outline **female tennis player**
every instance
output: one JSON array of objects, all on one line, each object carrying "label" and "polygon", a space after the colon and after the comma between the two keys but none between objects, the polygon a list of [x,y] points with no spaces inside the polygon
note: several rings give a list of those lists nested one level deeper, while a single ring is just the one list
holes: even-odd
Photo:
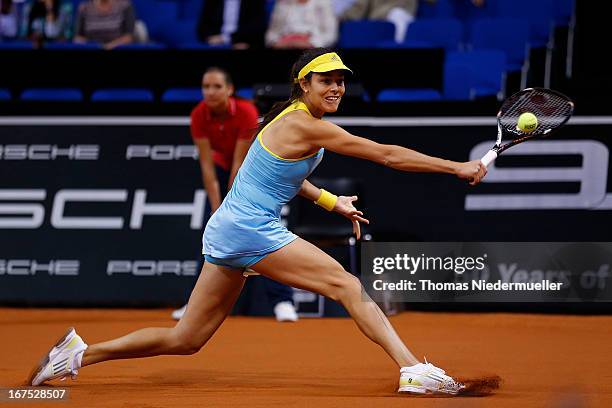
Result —
[{"label": "female tennis player", "polygon": [[305,51],[292,68],[292,93],[289,100],[274,107],[266,117],[255,140],[252,144],[230,191],[208,223],[204,233],[204,266],[189,301],[186,313],[174,328],[145,328],[116,339],[88,346],[72,328],[59,340],[33,371],[29,379],[31,386],[53,379],[77,375],[80,368],[107,360],[196,353],[206,344],[229,313],[244,284],[243,271],[247,268],[285,284],[321,294],[341,303],[348,311],[361,331],[384,349],[400,368],[400,392],[457,394],[464,386],[427,361],[420,363],[404,344],[375,302],[362,300],[362,287],[358,279],[343,269],[341,265],[320,249],[290,232],[280,222],[280,208],[298,194],[329,211],[333,211],[349,219],[353,224],[355,234],[360,237],[360,222],[369,223],[362,213],[353,206],[358,197],[336,196],[309,183],[306,179],[321,160],[325,149],[341,154],[370,160],[401,171],[447,173],[476,185],[485,174],[486,169],[479,160],[461,163],[431,157],[403,147],[379,144],[353,135],[332,123],[321,120],[325,113],[335,112],[345,91],[344,74],[350,71],[336,53],[323,49]]}]

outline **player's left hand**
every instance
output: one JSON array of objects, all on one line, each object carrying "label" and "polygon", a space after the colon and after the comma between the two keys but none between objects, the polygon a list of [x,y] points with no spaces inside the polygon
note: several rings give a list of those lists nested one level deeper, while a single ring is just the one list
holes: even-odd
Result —
[{"label": "player's left hand", "polygon": [[349,219],[353,224],[353,231],[355,234],[357,239],[360,239],[361,235],[361,230],[359,222],[369,224],[369,220],[363,217],[363,212],[359,211],[354,207],[353,202],[358,200],[358,196],[339,196],[337,200],[336,204],[333,210]]}]

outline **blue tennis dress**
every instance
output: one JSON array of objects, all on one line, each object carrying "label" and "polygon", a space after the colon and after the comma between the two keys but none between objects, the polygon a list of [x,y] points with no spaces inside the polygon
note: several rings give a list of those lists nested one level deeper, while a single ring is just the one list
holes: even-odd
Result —
[{"label": "blue tennis dress", "polygon": [[261,131],[251,146],[230,190],[220,206],[207,223],[203,237],[203,253],[208,261],[218,264],[239,268],[245,268],[257,262],[270,253],[292,242],[298,237],[281,224],[280,216],[281,208],[297,195],[304,180],[308,177],[321,161],[324,153],[323,148],[311,155],[296,159],[285,159],[275,154],[264,145],[261,136],[270,125],[286,114],[298,110],[303,110],[310,114],[305,104],[297,101],[283,111]]}]

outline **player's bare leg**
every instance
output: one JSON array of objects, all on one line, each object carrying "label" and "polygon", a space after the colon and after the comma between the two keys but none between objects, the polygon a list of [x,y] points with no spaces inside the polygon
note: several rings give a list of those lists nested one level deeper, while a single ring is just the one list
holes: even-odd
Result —
[{"label": "player's bare leg", "polygon": [[231,310],[244,284],[245,279],[239,271],[219,266],[206,262],[190,297],[186,313],[174,328],[147,328],[136,331],[119,338],[89,346],[83,355],[81,367],[108,360],[145,357],[167,354],[192,354],[198,351],[212,336]]},{"label": "player's bare leg", "polygon": [[400,367],[413,365],[419,362],[403,343],[384,314],[374,302],[364,299],[361,284],[357,278],[348,272],[336,261],[320,249],[306,241],[299,238],[288,245],[270,254],[251,268],[257,272],[287,285],[318,293],[337,301],[343,305],[354,319],[359,328],[364,334],[383,348]]},{"label": "player's bare leg", "polygon": [[349,273],[335,260],[315,246],[299,238],[290,244],[269,255],[251,267],[255,271],[285,284],[318,293],[340,302],[348,311],[361,331],[373,341],[381,346],[400,368],[399,392],[420,394],[431,393],[456,394],[464,389],[464,385],[456,381],[441,369],[429,363],[420,363],[408,349],[399,337],[387,318],[376,304],[363,292],[361,283],[356,277]]}]

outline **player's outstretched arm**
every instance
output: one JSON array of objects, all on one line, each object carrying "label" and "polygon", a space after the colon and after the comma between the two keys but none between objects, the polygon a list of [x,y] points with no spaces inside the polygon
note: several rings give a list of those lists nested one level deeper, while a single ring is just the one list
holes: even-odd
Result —
[{"label": "player's outstretched arm", "polygon": [[353,135],[333,123],[322,121],[315,121],[307,130],[308,136],[312,143],[340,154],[366,159],[401,171],[416,172],[442,173],[453,174],[461,179],[470,180],[470,184],[477,184],[486,173],[486,168],[477,160],[466,162],[457,162],[426,155],[414,150],[395,145],[388,145],[377,143],[368,139]]}]

